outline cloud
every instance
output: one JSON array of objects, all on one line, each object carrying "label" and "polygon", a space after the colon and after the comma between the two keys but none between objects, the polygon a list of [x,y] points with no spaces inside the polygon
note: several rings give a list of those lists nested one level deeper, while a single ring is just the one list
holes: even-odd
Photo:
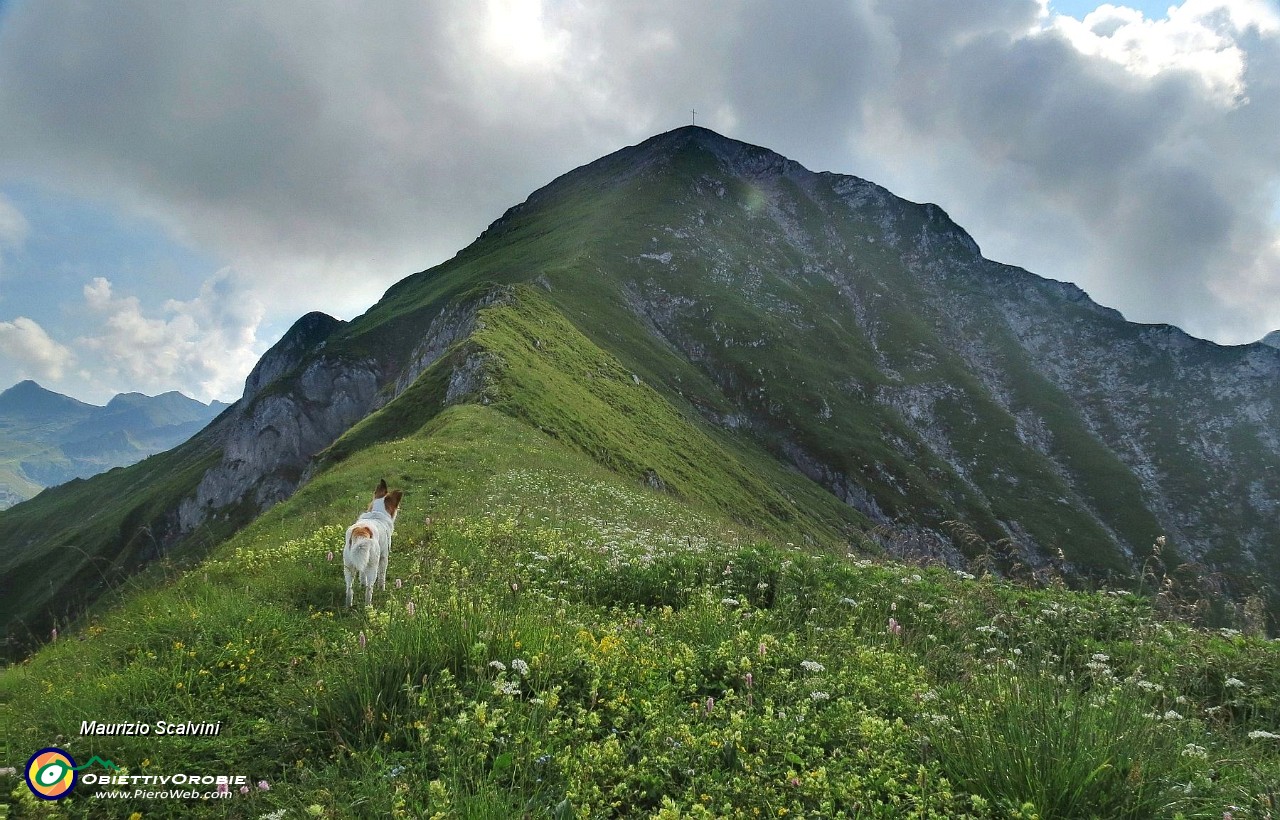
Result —
[{"label": "cloud", "polygon": [[[898,78],[923,78],[901,83],[877,104],[879,127],[869,136],[883,156],[919,165],[911,174],[946,189],[952,215],[973,232],[990,256],[1023,263],[1036,272],[1077,281],[1096,298],[1141,321],[1173,321],[1196,333],[1227,341],[1250,341],[1280,323],[1280,306],[1264,298],[1280,281],[1274,250],[1279,231],[1271,216],[1280,175],[1280,152],[1263,123],[1280,121],[1280,24],[1258,3],[1227,0],[1190,0],[1157,24],[1126,8],[1104,7],[1081,23],[1058,17],[1027,33],[992,18],[990,28],[932,32],[899,23],[924,7],[918,2],[895,3],[888,13],[903,46]],[[1240,299],[1236,286],[1247,284],[1252,295]]]},{"label": "cloud", "polygon": [[67,368],[73,364],[75,357],[70,349],[52,339],[38,323],[26,317],[20,316],[11,321],[0,321],[0,354],[11,360],[22,377],[48,381],[60,380]]},{"label": "cloud", "polygon": [[186,301],[166,301],[159,315],[146,316],[136,296],[117,296],[110,281],[99,276],[83,288],[84,303],[93,326],[91,331],[75,340],[76,349],[84,351],[81,358],[94,360],[97,368],[89,374],[95,383],[120,391],[122,385],[145,392],[163,392],[176,387],[201,400],[238,395],[245,375],[264,351],[255,334],[264,314],[262,304],[244,290],[233,271],[225,269],[204,283],[197,298]]},{"label": "cloud", "polygon": [[22,247],[30,231],[30,227],[25,217],[4,195],[0,193],[0,249]]},{"label": "cloud", "polygon": [[[12,4],[0,20],[0,176],[34,178],[155,217],[178,237],[255,275],[246,287],[279,325],[313,307],[349,317],[407,273],[449,257],[512,204],[558,174],[699,114],[699,122],[774,148],[815,168],[867,175],[903,195],[940,202],[995,257],[1052,277],[1077,281],[1099,299],[1142,321],[1170,321],[1214,338],[1241,342],[1280,325],[1277,290],[1275,198],[1280,186],[1280,22],[1267,0],[1187,0],[1156,22],[1120,5],[1104,6],[1081,22],[1054,15],[1039,0],[976,0],[958,5],[921,0],[854,0],[839,4],[780,5],[773,2],[598,4],[572,0],[289,2],[244,6],[126,0],[111,5],[29,0]],[[113,300],[137,336],[191,338],[183,309],[147,316]]]}]

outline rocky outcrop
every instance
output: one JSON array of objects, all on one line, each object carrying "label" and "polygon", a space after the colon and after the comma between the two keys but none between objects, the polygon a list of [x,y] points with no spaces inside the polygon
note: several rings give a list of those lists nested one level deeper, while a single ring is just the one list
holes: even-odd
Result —
[{"label": "rocky outcrop", "polygon": [[246,381],[245,396],[223,420],[215,434],[221,439],[222,457],[202,478],[194,494],[179,503],[177,533],[185,534],[220,512],[247,504],[255,513],[289,497],[308,477],[313,458],[361,420],[399,395],[474,327],[476,311],[496,298],[492,295],[444,308],[425,329],[421,342],[404,362],[370,357],[352,358],[327,352],[327,341],[345,324],[318,312],[306,315],[262,359]]}]

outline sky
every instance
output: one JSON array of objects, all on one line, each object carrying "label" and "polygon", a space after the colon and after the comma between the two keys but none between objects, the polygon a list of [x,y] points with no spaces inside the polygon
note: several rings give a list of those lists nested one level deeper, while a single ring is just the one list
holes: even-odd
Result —
[{"label": "sky", "polygon": [[237,399],[250,367],[296,318],[313,309],[354,319],[400,278],[447,260],[507,209],[561,173],[691,120],[746,142],[767,146],[811,168],[861,176],[911,200],[939,203],[996,260],[1076,284],[1132,321],[1170,324],[1222,344],[1249,343],[1280,327],[1280,11],[1277,0],[1217,0],[1103,5],[1087,0],[855,0],[824,2],[672,0],[608,4],[586,0],[150,1],[0,0],[0,389],[25,378],[99,405],[118,392],[179,390],[204,401]]}]

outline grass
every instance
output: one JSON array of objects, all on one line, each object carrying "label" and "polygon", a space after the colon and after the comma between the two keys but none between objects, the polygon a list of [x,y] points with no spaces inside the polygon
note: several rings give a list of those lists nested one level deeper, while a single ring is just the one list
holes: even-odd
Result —
[{"label": "grass", "polygon": [[[1264,816],[1274,805],[1280,743],[1264,735],[1280,722],[1280,653],[1274,643],[1166,622],[1137,596],[1033,589],[953,573],[802,550],[726,519],[715,508],[644,488],[495,409],[472,405],[446,408],[411,436],[356,451],[181,577],[143,589],[1,677],[6,765],[20,766],[33,749],[60,742],[79,760],[98,754],[135,774],[216,770],[247,774],[253,786],[219,803],[112,800],[109,816],[345,816],[594,817],[625,816],[999,817],[1018,816]],[[381,474],[407,490],[386,590],[369,611],[345,611],[338,556],[342,528]],[[220,737],[165,738],[79,737],[80,720],[222,720]],[[42,816],[20,780],[0,775],[10,817]],[[56,809],[66,816],[101,816],[105,804],[81,787]]]}]

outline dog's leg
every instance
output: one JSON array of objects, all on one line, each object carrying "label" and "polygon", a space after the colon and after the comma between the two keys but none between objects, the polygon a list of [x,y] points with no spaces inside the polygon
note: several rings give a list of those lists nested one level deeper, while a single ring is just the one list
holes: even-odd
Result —
[{"label": "dog's leg", "polygon": [[349,608],[352,606],[353,598],[353,583],[354,579],[352,571],[349,566],[344,566],[346,597],[346,607]]},{"label": "dog's leg", "polygon": [[389,559],[389,549],[380,552],[379,559],[378,580],[381,590],[386,591],[386,576]]}]

